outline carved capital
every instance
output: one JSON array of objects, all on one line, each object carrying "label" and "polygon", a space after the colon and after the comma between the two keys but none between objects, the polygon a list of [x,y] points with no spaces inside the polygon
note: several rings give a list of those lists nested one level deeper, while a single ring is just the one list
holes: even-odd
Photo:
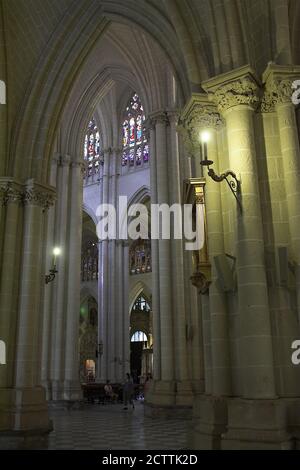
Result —
[{"label": "carved capital", "polygon": [[202,129],[219,129],[223,124],[223,120],[214,105],[209,102],[206,95],[194,94],[189,102],[182,112],[177,128],[183,139],[187,151],[192,155],[199,152],[200,139],[200,133]]},{"label": "carved capital", "polygon": [[112,148],[110,147],[106,147],[108,148],[103,149],[102,154],[103,152],[103,160],[109,159],[111,157],[112,153]]},{"label": "carved capital", "polygon": [[88,162],[87,160],[85,161],[72,161],[71,164],[71,168],[78,168],[80,169],[82,174],[84,174],[88,166]]},{"label": "carved capital", "polygon": [[34,180],[29,180],[26,184],[25,189],[23,193],[23,203],[26,205],[34,205],[43,207],[43,212],[45,212],[50,206],[54,204],[55,200],[55,191],[50,187],[43,186],[34,182]]},{"label": "carved capital", "polygon": [[0,197],[1,205],[6,206],[11,203],[21,203],[23,199],[23,193],[21,188],[20,185],[15,182],[11,181],[1,181],[0,184]]},{"label": "carved capital", "polygon": [[205,274],[201,272],[197,272],[192,275],[190,279],[191,279],[192,284],[198,289],[199,293],[204,294],[208,293],[209,287],[211,282],[210,279],[207,278]]},{"label": "carved capital", "polygon": [[296,65],[278,65],[273,63],[269,63],[263,75],[263,81],[265,88],[264,98],[262,99],[261,112],[271,112],[275,111],[276,106],[285,103],[292,103],[292,96],[294,89],[292,86],[293,81],[299,79],[300,75],[300,66]]},{"label": "carved capital", "polygon": [[176,109],[172,110],[167,110],[166,114],[168,119],[169,124],[170,123],[175,123],[175,125],[178,121],[180,116],[180,112]]},{"label": "carved capital", "polygon": [[215,92],[210,95],[213,102],[215,102],[220,112],[222,113],[226,112],[230,108],[240,105],[244,105],[249,106],[255,110],[259,104],[260,99],[259,94],[259,89],[255,81],[249,77],[245,77],[225,84],[216,89]]},{"label": "carved capital", "polygon": [[151,125],[154,126],[157,124],[167,124],[168,122],[168,117],[166,111],[161,110],[156,112],[155,112],[150,115],[149,118],[152,123]]},{"label": "carved capital", "polygon": [[202,86],[209,95],[210,100],[215,103],[220,113],[224,113],[231,108],[242,105],[249,107],[255,110],[259,104],[261,93],[260,82],[257,78],[255,72],[249,64],[212,78],[202,83]]},{"label": "carved capital", "polygon": [[71,162],[71,160],[72,160],[70,155],[60,155],[58,163],[61,166],[69,166]]},{"label": "carved capital", "polygon": [[261,107],[261,112],[274,112],[277,104],[292,103],[292,96],[293,90],[292,85],[293,79],[274,79],[269,81],[266,85],[266,89],[262,100]]}]

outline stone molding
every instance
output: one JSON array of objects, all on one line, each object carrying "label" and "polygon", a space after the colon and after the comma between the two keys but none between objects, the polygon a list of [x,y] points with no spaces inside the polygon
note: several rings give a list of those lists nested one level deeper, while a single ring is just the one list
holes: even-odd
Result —
[{"label": "stone molding", "polygon": [[277,105],[288,103],[292,104],[292,95],[294,91],[292,84],[294,80],[299,79],[300,75],[300,66],[282,66],[274,64],[269,64],[263,75],[264,89],[264,93],[261,104],[261,112],[266,113],[275,111]]},{"label": "stone molding", "polygon": [[199,136],[201,129],[219,129],[225,123],[218,112],[216,106],[208,100],[207,94],[193,94],[190,100],[184,108],[182,112],[178,123],[177,130],[181,135],[187,151],[189,154],[193,155],[198,152],[199,154],[199,147],[200,143]]},{"label": "stone molding", "polygon": [[34,205],[42,207],[44,212],[49,209],[49,207],[53,205],[55,201],[55,197],[56,191],[52,187],[43,185],[36,183],[32,178],[26,182],[25,187],[23,194],[23,203],[26,205]]},{"label": "stone molding", "polygon": [[174,109],[172,110],[168,110],[166,111],[166,115],[168,120],[168,124],[172,123],[172,122],[176,124],[178,121],[180,117],[180,111],[178,109]]},{"label": "stone molding", "polygon": [[250,66],[246,64],[246,66],[228,72],[203,82],[202,86],[208,94],[210,99],[217,107],[220,113],[224,113],[231,108],[236,106],[243,105],[250,107],[254,110],[256,110],[260,102],[261,92],[260,84],[254,72]]},{"label": "stone molding", "polygon": [[259,89],[257,85],[253,80],[247,77],[228,83],[218,88],[212,96],[212,100],[217,104],[218,110],[222,113],[226,112],[230,108],[240,105],[245,105],[249,106],[255,110],[259,104],[260,98],[258,93]]},{"label": "stone molding", "polygon": [[261,112],[267,113],[274,112],[277,104],[292,103],[291,97],[293,92],[292,85],[293,79],[285,79],[283,80],[274,80],[268,84],[263,96],[261,103]]},{"label": "stone molding", "polygon": [[24,185],[12,179],[2,178],[0,180],[0,200],[2,205],[5,206],[10,203],[20,203],[24,205],[35,205],[43,207],[43,212],[47,210],[50,206],[54,204],[55,200],[56,191],[53,187],[39,184],[32,179],[28,180]]},{"label": "stone molding", "polygon": [[1,179],[0,184],[0,198],[1,204],[2,206],[6,206],[11,203],[22,203],[23,199],[23,195],[22,188],[21,184],[15,181],[11,180],[9,180]]},{"label": "stone molding", "polygon": [[150,114],[148,120],[150,121],[149,125],[150,129],[151,127],[153,128],[155,127],[157,123],[162,124],[168,124],[168,120],[167,111],[165,110],[160,110]]},{"label": "stone molding", "polygon": [[88,161],[72,161],[70,165],[72,169],[73,168],[79,168],[80,170],[83,175],[88,165]]}]

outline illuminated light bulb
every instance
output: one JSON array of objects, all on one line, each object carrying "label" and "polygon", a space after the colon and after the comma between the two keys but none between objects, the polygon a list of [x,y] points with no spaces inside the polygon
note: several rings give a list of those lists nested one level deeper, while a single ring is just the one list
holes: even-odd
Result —
[{"label": "illuminated light bulb", "polygon": [[207,131],[202,131],[200,135],[200,139],[202,143],[207,143],[210,139],[210,133]]},{"label": "illuminated light bulb", "polygon": [[61,253],[61,249],[59,247],[55,247],[53,250],[53,254],[55,257],[60,255]]}]

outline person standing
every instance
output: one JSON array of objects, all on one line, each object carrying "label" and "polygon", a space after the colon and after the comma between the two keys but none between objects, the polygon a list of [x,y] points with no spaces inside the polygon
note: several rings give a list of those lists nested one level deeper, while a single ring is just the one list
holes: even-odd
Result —
[{"label": "person standing", "polygon": [[133,381],[129,373],[128,374],[127,372],[125,381],[123,385],[123,400],[124,408],[122,409],[127,410],[128,408],[128,403],[132,405],[133,410],[134,408],[133,395],[134,390],[134,386]]}]

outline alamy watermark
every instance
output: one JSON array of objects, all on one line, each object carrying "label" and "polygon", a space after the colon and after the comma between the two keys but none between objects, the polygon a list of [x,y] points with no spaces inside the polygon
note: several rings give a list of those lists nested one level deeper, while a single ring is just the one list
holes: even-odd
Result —
[{"label": "alamy watermark", "polygon": [[0,80],[0,104],[5,105],[6,103],[6,85],[4,81],[2,80]]},{"label": "alamy watermark", "polygon": [[194,205],[174,203],[171,207],[167,204],[151,204],[149,209],[145,204],[133,204],[128,207],[128,198],[125,196],[119,196],[117,210],[115,206],[111,204],[100,204],[96,210],[96,214],[99,220],[96,229],[99,240],[135,240],[139,239],[166,240],[175,239],[180,240],[185,239],[185,250],[202,250],[204,243],[204,204],[198,204]]},{"label": "alamy watermark", "polygon": [[296,80],[295,79],[292,83],[292,89],[295,90],[292,94],[291,100],[292,98],[292,103],[295,105],[299,105],[300,103],[300,79]]},{"label": "alamy watermark", "polygon": [[5,365],[6,363],[6,345],[4,341],[0,340],[0,365]]}]

